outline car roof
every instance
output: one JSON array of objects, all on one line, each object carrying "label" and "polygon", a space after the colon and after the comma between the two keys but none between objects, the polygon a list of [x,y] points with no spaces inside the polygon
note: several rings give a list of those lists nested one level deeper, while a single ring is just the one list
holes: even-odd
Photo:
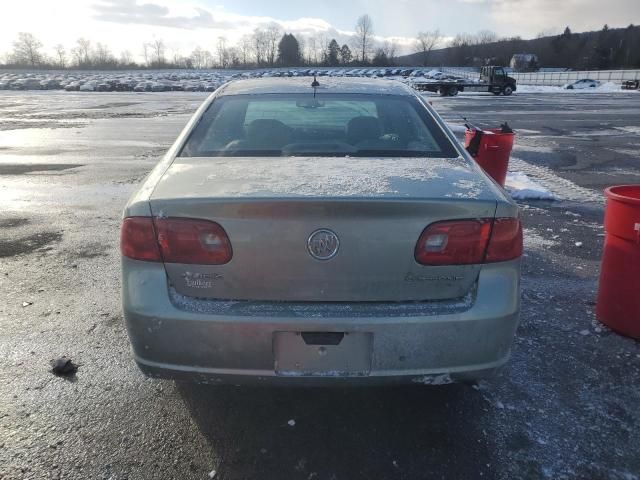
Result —
[{"label": "car roof", "polygon": [[[398,81],[363,78],[323,77],[317,80],[320,85],[317,89],[317,94],[327,93],[397,95],[410,96],[414,95],[413,89]],[[284,78],[277,77],[273,78],[263,78],[234,80],[225,85],[217,95],[266,94],[313,93],[312,85],[313,79],[309,77],[290,77]]]}]

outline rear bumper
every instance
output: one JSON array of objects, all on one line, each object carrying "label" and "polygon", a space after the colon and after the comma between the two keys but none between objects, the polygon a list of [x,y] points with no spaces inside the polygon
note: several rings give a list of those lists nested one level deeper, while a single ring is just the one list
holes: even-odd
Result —
[{"label": "rear bumper", "polygon": [[[203,311],[199,303],[179,307],[171,300],[163,265],[123,259],[123,309],[136,361],[143,372],[150,376],[210,383],[299,385],[359,385],[404,383],[441,384],[457,381],[470,381],[486,377],[507,362],[518,322],[520,301],[519,282],[519,260],[483,266],[478,281],[476,292],[466,305],[431,302],[425,305],[424,312],[416,311],[415,305],[404,315],[396,309],[387,315],[379,310],[338,313],[331,311],[324,315],[280,307],[276,310],[262,309],[260,305],[238,308],[224,304],[221,310]],[[372,334],[370,370],[357,376],[323,375],[291,375],[275,373],[274,335],[278,332],[344,332]],[[210,305],[224,302],[203,302]]]}]

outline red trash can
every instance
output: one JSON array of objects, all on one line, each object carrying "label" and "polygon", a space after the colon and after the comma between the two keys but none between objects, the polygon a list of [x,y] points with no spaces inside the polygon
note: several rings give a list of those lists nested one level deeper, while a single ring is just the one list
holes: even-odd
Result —
[{"label": "red trash can", "polygon": [[480,140],[476,154],[472,153],[473,157],[476,161],[485,171],[490,176],[504,188],[508,167],[510,153],[512,149],[515,135],[513,132],[503,133],[502,129],[488,129],[484,130],[466,130],[465,135],[465,148],[468,148],[475,136],[481,134]]},{"label": "red trash can", "polygon": [[619,333],[636,338],[640,338],[640,185],[625,185],[610,187],[605,190],[607,201],[605,216],[605,239],[596,309],[596,315],[599,321]]}]

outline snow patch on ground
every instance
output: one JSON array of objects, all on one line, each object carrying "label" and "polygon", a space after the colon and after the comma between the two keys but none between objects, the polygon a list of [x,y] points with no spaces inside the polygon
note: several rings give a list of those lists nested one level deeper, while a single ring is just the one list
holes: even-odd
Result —
[{"label": "snow patch on ground", "polygon": [[452,132],[457,133],[465,133],[467,129],[468,128],[464,125],[459,125],[448,123],[447,124],[447,125]]},{"label": "snow patch on ground", "polygon": [[446,374],[425,375],[418,377],[413,378],[411,382],[426,385],[444,385],[453,383],[453,381],[450,376],[451,375],[444,373]]},{"label": "snow patch on ground", "polygon": [[636,93],[631,90],[623,90],[620,83],[607,82],[598,87],[581,89],[566,89],[560,86],[525,85],[521,84],[518,84],[517,89],[517,93],[568,93],[575,94],[610,93]]},{"label": "snow patch on ground", "polygon": [[[526,145],[520,144],[516,144],[513,149],[516,151],[532,152],[541,153],[553,153],[554,149],[548,146]],[[521,131],[517,129],[516,134],[522,133]]]},{"label": "snow patch on ground", "polygon": [[625,126],[621,127],[613,127],[618,130],[635,135],[640,135],[640,126]]},{"label": "snow patch on ground", "polygon": [[530,179],[527,175],[522,172],[517,171],[508,173],[505,188],[515,200],[555,200],[556,198],[548,189],[536,182]]},{"label": "snow patch on ground", "polygon": [[556,239],[543,237],[540,233],[534,230],[525,228],[523,237],[525,249],[541,250],[545,250],[550,247],[556,246],[559,243]]},{"label": "snow patch on ground", "polygon": [[512,157],[509,162],[509,167],[512,172],[521,172],[546,189],[558,200],[566,200],[580,202],[588,202],[601,203],[605,200],[602,192],[582,187],[565,178],[561,177],[549,168],[531,164],[523,160],[516,157]]}]

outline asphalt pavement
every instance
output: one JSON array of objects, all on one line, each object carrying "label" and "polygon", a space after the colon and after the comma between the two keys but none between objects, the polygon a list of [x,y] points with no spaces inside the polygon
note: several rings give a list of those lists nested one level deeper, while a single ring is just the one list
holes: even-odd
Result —
[{"label": "asphalt pavement", "polygon": [[[507,121],[518,133],[511,167],[536,179],[557,196],[558,201],[521,201],[525,232],[522,317],[511,361],[497,378],[471,386],[303,389],[214,387],[145,379],[133,362],[120,308],[118,237],[121,211],[130,193],[168,147],[206,94],[192,93],[140,93],[0,92],[0,479],[329,479],[625,479],[640,479],[640,343],[613,333],[594,319],[594,306],[603,236],[603,187],[640,181],[640,92],[618,93],[517,94],[511,97],[464,94],[454,98],[427,97],[448,122],[462,126],[462,117],[479,126],[491,127]],[[66,378],[51,374],[50,360],[66,355],[79,366],[76,375]]]}]

